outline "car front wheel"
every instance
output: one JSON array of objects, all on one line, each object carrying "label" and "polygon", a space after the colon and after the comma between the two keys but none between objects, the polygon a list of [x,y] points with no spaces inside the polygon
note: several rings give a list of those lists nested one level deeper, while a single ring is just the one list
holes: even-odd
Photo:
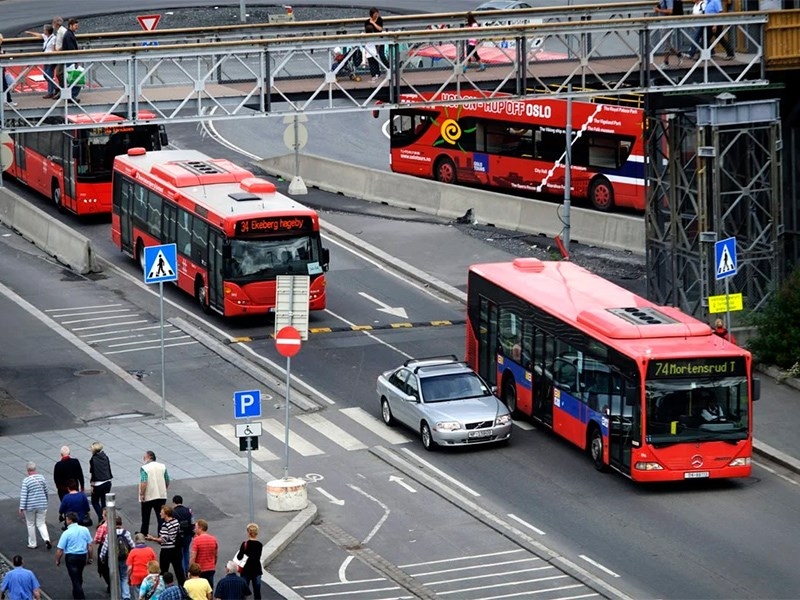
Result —
[{"label": "car front wheel", "polygon": [[384,422],[387,426],[391,426],[394,424],[394,420],[388,400],[386,398],[382,398],[381,403],[381,414]]},{"label": "car front wheel", "polygon": [[421,426],[420,432],[422,443],[424,448],[429,451],[433,451],[436,445],[432,438],[432,433],[429,426],[426,422],[423,422]]}]

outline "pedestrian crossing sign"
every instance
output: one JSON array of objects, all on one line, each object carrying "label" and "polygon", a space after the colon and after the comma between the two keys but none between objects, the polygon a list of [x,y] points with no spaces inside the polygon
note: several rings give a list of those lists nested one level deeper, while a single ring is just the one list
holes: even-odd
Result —
[{"label": "pedestrian crossing sign", "polygon": [[144,280],[146,284],[177,281],[177,257],[176,244],[166,244],[164,245],[144,247]]},{"label": "pedestrian crossing sign", "polygon": [[719,280],[736,275],[737,271],[736,242],[735,238],[731,237],[724,240],[715,242],[715,279]]}]

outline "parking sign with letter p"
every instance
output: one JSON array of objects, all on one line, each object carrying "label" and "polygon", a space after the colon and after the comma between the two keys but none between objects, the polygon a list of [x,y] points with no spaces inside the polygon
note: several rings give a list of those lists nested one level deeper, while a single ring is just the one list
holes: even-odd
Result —
[{"label": "parking sign with letter p", "polygon": [[233,401],[234,399],[234,418],[239,419],[255,418],[261,416],[261,395],[260,390],[249,390],[247,391],[240,391],[234,392]]}]

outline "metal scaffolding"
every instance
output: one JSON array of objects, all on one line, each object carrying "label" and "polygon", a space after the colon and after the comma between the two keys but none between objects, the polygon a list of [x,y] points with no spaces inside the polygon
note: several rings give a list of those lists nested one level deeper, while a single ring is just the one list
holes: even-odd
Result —
[{"label": "metal scaffolding", "polygon": [[772,100],[737,103],[731,94],[721,94],[716,104],[698,106],[691,110],[663,110],[654,112],[649,124],[648,146],[650,181],[646,214],[648,295],[654,302],[675,306],[701,319],[708,320],[708,297],[726,293],[714,273],[714,242],[732,237],[736,239],[738,270],[730,282],[730,292],[742,292],[745,312],[759,310],[777,288],[784,272],[783,261],[784,228],[783,223],[782,142],[778,100]]}]

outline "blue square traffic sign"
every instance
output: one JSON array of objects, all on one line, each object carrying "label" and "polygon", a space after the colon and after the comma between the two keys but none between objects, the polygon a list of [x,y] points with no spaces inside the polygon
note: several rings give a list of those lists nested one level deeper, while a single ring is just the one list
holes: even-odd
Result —
[{"label": "blue square traffic sign", "polygon": [[255,418],[261,416],[261,395],[260,390],[250,390],[246,391],[236,391],[233,396],[234,404],[234,418],[238,419]]},{"label": "blue square traffic sign", "polygon": [[736,275],[737,271],[736,242],[736,238],[733,237],[715,242],[715,279],[719,280]]},{"label": "blue square traffic sign", "polygon": [[164,245],[144,247],[144,280],[146,284],[177,281],[177,257],[176,244],[166,244]]}]

